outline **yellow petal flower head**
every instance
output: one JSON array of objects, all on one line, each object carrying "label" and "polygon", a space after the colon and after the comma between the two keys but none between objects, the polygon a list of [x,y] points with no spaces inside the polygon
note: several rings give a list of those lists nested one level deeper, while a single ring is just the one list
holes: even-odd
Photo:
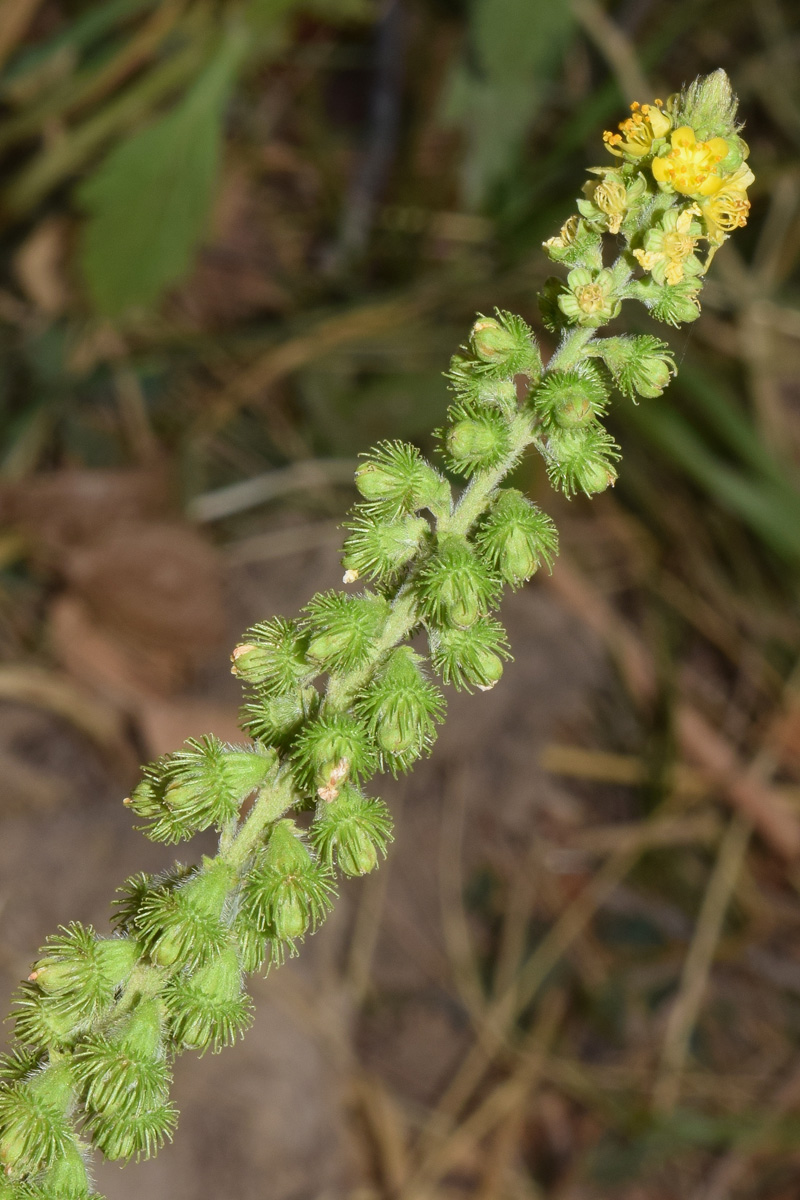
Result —
[{"label": "yellow petal flower head", "polygon": [[688,126],[683,126],[672,132],[670,139],[671,148],[666,155],[654,159],[652,163],[652,173],[657,182],[666,189],[670,188],[685,195],[696,196],[708,196],[719,190],[723,181],[717,169],[729,152],[729,144],[725,138],[715,137],[707,142],[698,142],[694,130]]},{"label": "yellow petal flower head", "polygon": [[671,127],[671,121],[668,115],[662,111],[664,103],[658,99],[651,105],[636,102],[631,103],[632,116],[618,125],[620,133],[604,132],[603,139],[608,149],[617,156],[639,159],[651,153],[655,140],[665,137]]},{"label": "yellow petal flower head", "polygon": [[719,190],[700,202],[700,210],[706,226],[708,240],[714,245],[720,245],[731,231],[746,224],[750,207],[746,189],[754,182],[753,171],[743,162],[732,174],[722,181]]},{"label": "yellow petal flower head", "polygon": [[701,262],[694,254],[698,239],[702,233],[702,226],[692,218],[701,212],[694,204],[681,212],[673,208],[665,213],[659,225],[649,230],[646,236],[643,249],[637,249],[632,252],[643,268],[651,273],[655,281],[660,285],[680,283],[683,279],[701,274],[703,269]]}]

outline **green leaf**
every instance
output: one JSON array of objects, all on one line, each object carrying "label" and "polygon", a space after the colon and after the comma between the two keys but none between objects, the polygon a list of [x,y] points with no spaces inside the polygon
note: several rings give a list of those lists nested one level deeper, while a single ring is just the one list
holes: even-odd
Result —
[{"label": "green leaf", "polygon": [[238,27],[227,34],[213,59],[174,109],[115,148],[80,189],[79,200],[89,213],[82,238],[81,265],[93,304],[100,313],[113,317],[132,307],[146,307],[156,302],[164,290],[185,275],[192,263],[193,254],[206,229],[219,164],[223,114],[230,89],[245,48],[244,32]]},{"label": "green leaf", "polygon": [[474,0],[470,15],[467,50],[451,75],[442,112],[444,123],[463,127],[466,140],[466,152],[462,172],[462,185],[465,201],[472,208],[483,203],[490,188],[514,170],[525,136],[558,69],[574,26],[569,4],[533,3],[529,0]]}]

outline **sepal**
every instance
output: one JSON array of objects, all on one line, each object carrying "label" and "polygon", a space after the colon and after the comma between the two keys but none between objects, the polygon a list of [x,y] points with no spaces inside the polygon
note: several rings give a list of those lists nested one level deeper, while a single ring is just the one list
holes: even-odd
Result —
[{"label": "sepal", "polygon": [[322,862],[331,870],[336,864],[345,875],[354,876],[366,875],[378,865],[378,855],[385,857],[387,842],[392,839],[392,820],[387,806],[379,799],[368,798],[350,786],[343,788],[337,799],[328,804],[321,802],[318,806],[317,815],[310,832],[312,842]]},{"label": "sepal", "polygon": [[357,703],[356,711],[364,720],[378,747],[382,769],[389,769],[395,776],[400,771],[407,770],[420,755],[429,751],[436,737],[436,725],[444,720],[445,701],[438,688],[423,675],[419,664],[424,660],[409,647],[404,646],[393,650]]},{"label": "sepal", "polygon": [[451,684],[459,690],[471,691],[473,686],[481,690],[489,690],[496,685],[503,673],[503,659],[511,659],[505,630],[498,620],[488,617],[467,629],[449,628],[433,629],[430,634],[431,662],[446,684]]},{"label": "sepal", "polygon": [[529,579],[544,561],[549,568],[558,551],[558,535],[553,521],[516,489],[503,489],[496,498],[489,513],[476,534],[476,543],[491,565],[512,588],[516,588]]}]

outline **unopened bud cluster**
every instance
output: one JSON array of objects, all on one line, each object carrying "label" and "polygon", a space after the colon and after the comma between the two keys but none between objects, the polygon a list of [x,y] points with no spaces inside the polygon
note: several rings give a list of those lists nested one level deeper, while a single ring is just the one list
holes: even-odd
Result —
[{"label": "unopened bud cluster", "polygon": [[[600,492],[615,481],[619,451],[603,425],[614,388],[628,398],[659,396],[676,370],[670,348],[653,335],[598,337],[597,330],[618,315],[624,299],[639,299],[656,318],[675,324],[695,318],[703,264],[695,250],[702,239],[712,251],[747,214],[745,190],[751,179],[726,78],[718,72],[663,105],[642,106],[606,141],[619,164],[597,170],[574,214],[545,248],[569,273],[548,283],[540,297],[544,320],[562,339],[546,370],[532,331],[519,317],[503,312],[479,317],[447,374],[453,396],[435,465],[410,443],[384,441],[365,457],[354,478],[360,498],[348,522],[343,558],[345,590],[320,592],[294,619],[274,618],[253,627],[233,653],[233,671],[246,690],[240,725],[250,740],[234,747],[207,736],[149,765],[127,803],[150,839],[173,844],[211,827],[220,833],[218,854],[155,876],[135,875],[119,889],[112,937],[73,923],[47,942],[16,999],[16,1049],[2,1063],[0,1091],[0,1200],[86,1200],[93,1195],[87,1164],[91,1146],[113,1159],[148,1157],[172,1134],[177,1115],[168,1097],[173,1059],[184,1049],[215,1051],[237,1039],[251,1021],[245,974],[282,963],[325,918],[336,896],[337,877],[368,874],[386,852],[393,825],[386,805],[368,792],[375,773],[401,774],[430,751],[446,711],[442,685],[487,691],[498,683],[511,650],[496,611],[505,587],[518,588],[558,553],[552,519],[504,479],[531,445],[541,454],[551,483],[566,494]],[[614,263],[604,265],[605,234],[624,243]],[[454,498],[450,476],[467,482]]]}]

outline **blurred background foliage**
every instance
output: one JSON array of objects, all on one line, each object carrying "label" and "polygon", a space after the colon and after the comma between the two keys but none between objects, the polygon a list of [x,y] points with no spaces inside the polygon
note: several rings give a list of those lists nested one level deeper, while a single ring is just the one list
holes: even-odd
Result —
[{"label": "blurred background foliage", "polygon": [[[539,247],[571,210],[587,166],[604,161],[600,132],[620,120],[629,101],[667,94],[699,73],[725,67],[741,100],[756,181],[750,223],[716,258],[698,324],[670,335],[681,370],[665,397],[614,413],[625,460],[616,492],[591,503],[552,499],[534,462],[520,467],[520,482],[547,505],[562,529],[566,564],[552,591],[608,647],[620,674],[595,705],[594,748],[546,747],[545,769],[601,791],[595,815],[617,820],[598,841],[574,904],[607,982],[570,993],[572,1057],[550,1069],[541,1114],[523,1087],[513,1127],[482,1167],[435,1156],[412,1120],[400,1178],[380,1163],[378,1195],[441,1194],[658,1197],[797,1196],[800,1185],[800,941],[800,701],[797,690],[800,556],[800,9],[782,0],[303,0],[13,0],[0,11],[0,514],[0,698],[68,718],[129,768],[138,754],[166,751],[213,720],[226,733],[233,716],[202,682],[207,653],[226,639],[225,569],[330,545],[349,498],[353,456],[381,437],[406,437],[427,446],[448,402],[441,374],[477,310],[506,306],[537,325],[536,294],[550,268]],[[697,1024],[715,954],[731,961],[738,945],[761,980],[747,1003],[772,1005],[766,1027],[751,1030],[748,1053],[771,1067],[737,1074],[740,1047],[724,1042],[737,1007]],[[462,893],[488,992],[502,951],[502,871],[469,878]],[[642,1013],[615,997],[615,974],[645,959],[653,969],[636,1002],[653,1013],[671,996],[648,1059],[627,1035]],[[502,1075],[462,1104],[466,1144],[485,1152],[486,1128],[472,1118],[516,1075]],[[515,1026],[543,1049],[564,1012],[519,1004]],[[5,746],[0,759],[20,803],[50,786]],[[596,1039],[618,1047],[617,1075],[580,1075],[581,1045]],[[524,945],[536,944],[560,906],[531,909]],[[699,711],[718,737],[715,757],[689,718]],[[627,873],[628,903],[597,912]],[[693,1088],[677,1103],[689,1057]],[[663,817],[673,834],[651,832]]]}]

